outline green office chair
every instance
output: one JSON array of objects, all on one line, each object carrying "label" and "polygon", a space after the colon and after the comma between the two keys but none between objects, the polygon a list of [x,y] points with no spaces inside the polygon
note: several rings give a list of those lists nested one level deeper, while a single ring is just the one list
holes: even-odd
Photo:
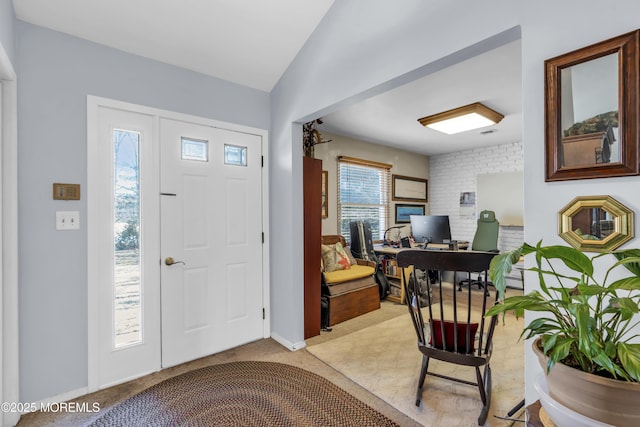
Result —
[{"label": "green office chair", "polygon": [[[483,210],[480,215],[477,221],[477,227],[471,248],[473,251],[498,252],[498,246],[497,248],[499,229],[499,222],[496,220],[494,211],[487,210]],[[478,285],[479,288],[487,288],[487,285],[492,285],[491,282],[484,283],[484,282],[479,275],[478,280],[461,280],[458,285],[458,290],[461,291],[463,286],[468,285]]]}]

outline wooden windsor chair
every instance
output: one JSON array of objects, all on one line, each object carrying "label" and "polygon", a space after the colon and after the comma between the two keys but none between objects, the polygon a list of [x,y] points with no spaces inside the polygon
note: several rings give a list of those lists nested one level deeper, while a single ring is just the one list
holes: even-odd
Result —
[{"label": "wooden windsor chair", "polygon": [[[447,251],[408,249],[399,252],[397,256],[398,266],[404,268],[412,266],[411,272],[406,279],[405,299],[418,338],[418,348],[422,355],[422,365],[418,382],[416,398],[416,406],[420,405],[426,374],[478,387],[483,406],[478,421],[478,425],[483,425],[487,418],[491,397],[491,374],[490,361],[492,350],[492,340],[498,317],[484,318],[485,311],[495,303],[497,296],[492,300],[488,293],[467,287],[464,292],[457,291],[458,277],[463,276],[460,280],[470,280],[472,275],[483,274],[486,283],[490,261],[497,254],[493,252],[463,251]],[[470,381],[466,379],[429,371],[429,360],[432,358],[450,363],[474,368],[476,380]],[[435,270],[440,272],[439,277],[435,284],[426,285],[431,287],[424,296],[415,274],[416,270]],[[453,272],[453,283],[443,282],[444,272]]]}]

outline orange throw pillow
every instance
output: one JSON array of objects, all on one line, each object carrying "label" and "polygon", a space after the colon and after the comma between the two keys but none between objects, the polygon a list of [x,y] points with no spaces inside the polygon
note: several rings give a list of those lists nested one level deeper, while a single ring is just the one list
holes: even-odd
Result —
[{"label": "orange throw pillow", "polygon": [[339,270],[346,270],[351,268],[351,264],[347,255],[342,245],[339,242],[332,245],[322,245],[321,250],[323,263],[325,272],[331,272]]}]

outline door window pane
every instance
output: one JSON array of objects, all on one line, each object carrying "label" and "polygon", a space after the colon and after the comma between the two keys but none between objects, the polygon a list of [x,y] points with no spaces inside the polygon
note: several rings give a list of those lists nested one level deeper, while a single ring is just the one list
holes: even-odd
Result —
[{"label": "door window pane", "polygon": [[181,157],[183,160],[208,161],[208,141],[204,140],[200,140],[191,138],[181,137]]},{"label": "door window pane", "polygon": [[224,162],[225,164],[241,166],[247,166],[247,147],[224,144]]},{"label": "door window pane", "polygon": [[140,133],[132,131],[115,129],[113,133],[114,151],[114,181],[113,186],[114,213],[114,334],[114,347],[117,348],[142,342],[142,315],[141,296],[142,292],[141,271],[140,236],[140,170],[139,165]]}]

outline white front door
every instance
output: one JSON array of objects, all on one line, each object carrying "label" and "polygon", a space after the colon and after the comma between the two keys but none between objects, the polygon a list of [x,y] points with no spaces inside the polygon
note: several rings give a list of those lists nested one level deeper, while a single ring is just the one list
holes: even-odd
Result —
[{"label": "white front door", "polygon": [[[263,188],[262,150],[266,132],[228,124],[233,131],[220,128],[218,122],[96,97],[88,97],[88,183],[87,187],[88,273],[89,391],[93,391],[180,363],[268,336],[263,310],[268,289],[262,230],[266,207]],[[170,256],[177,262],[169,266],[164,262]]]},{"label": "white front door", "polygon": [[262,263],[263,237],[262,233],[261,136],[176,120],[161,118],[160,123],[161,161],[161,244],[162,364],[164,368],[255,340],[263,337],[264,314],[263,309]]}]

